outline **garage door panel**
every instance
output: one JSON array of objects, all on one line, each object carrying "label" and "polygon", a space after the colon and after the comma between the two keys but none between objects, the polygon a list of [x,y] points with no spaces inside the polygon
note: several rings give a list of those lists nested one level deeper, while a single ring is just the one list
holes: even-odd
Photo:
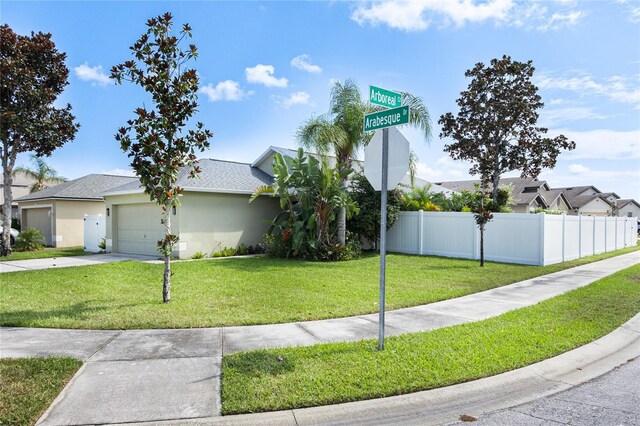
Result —
[{"label": "garage door panel", "polygon": [[158,255],[157,246],[157,241],[163,238],[164,232],[164,228],[161,223],[161,208],[154,204],[133,204],[117,206],[117,252],[127,253],[153,255]]},{"label": "garage door panel", "polygon": [[48,208],[31,208],[23,210],[24,222],[24,226],[37,229],[43,233],[45,239],[45,243],[48,247],[52,245],[52,231],[51,208],[47,207]]}]

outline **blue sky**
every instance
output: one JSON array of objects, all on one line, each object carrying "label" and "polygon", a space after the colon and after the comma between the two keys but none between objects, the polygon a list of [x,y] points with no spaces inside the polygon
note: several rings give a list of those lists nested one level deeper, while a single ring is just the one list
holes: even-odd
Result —
[{"label": "blue sky", "polygon": [[[457,112],[455,100],[468,84],[463,73],[477,63],[507,54],[520,61],[532,60],[536,68],[535,81],[546,104],[539,123],[548,127],[551,137],[562,132],[577,143],[577,150],[560,155],[557,167],[540,175],[553,186],[596,185],[601,191],[614,191],[624,198],[640,199],[640,2],[636,0],[596,1],[431,0],[396,2],[17,2],[2,0],[1,19],[19,33],[51,32],[58,49],[67,53],[67,65],[71,71],[68,86],[59,101],[71,103],[81,127],[75,141],[56,151],[48,161],[61,175],[71,179],[90,173],[120,173],[128,169],[128,160],[112,136],[132,115],[133,109],[145,99],[140,88],[130,85],[114,86],[106,77],[111,66],[130,59],[129,47],[144,32],[146,19],[170,10],[177,24],[190,23],[200,55],[194,66],[202,78],[198,119],[214,132],[211,149],[201,156],[252,163],[269,145],[296,148],[295,131],[304,120],[327,111],[332,81],[354,78],[365,94],[369,84],[409,92],[422,97],[430,112],[434,128],[432,140],[426,142],[415,129],[403,129],[419,159],[419,176],[432,181],[468,179],[468,164],[451,160],[442,150],[446,140],[440,140],[437,119],[443,112]],[[27,165],[28,157],[22,155],[17,163]]]}]

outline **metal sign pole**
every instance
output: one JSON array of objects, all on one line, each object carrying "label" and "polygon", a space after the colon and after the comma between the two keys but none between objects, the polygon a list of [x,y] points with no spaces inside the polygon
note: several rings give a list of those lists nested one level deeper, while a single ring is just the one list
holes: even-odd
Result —
[{"label": "metal sign pole", "polygon": [[389,132],[388,128],[383,128],[382,147],[381,197],[381,213],[380,236],[380,279],[379,302],[379,335],[378,350],[384,350],[384,333],[385,311],[385,292],[386,270],[386,244],[387,222],[387,188],[388,156]]}]

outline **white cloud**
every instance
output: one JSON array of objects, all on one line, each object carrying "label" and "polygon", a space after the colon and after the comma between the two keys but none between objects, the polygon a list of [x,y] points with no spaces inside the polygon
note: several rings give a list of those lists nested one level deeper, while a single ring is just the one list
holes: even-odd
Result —
[{"label": "white cloud", "polygon": [[271,87],[286,88],[288,85],[288,80],[285,78],[278,78],[274,77],[275,69],[273,65],[267,65],[259,64],[254,67],[249,67],[245,69],[245,75],[248,82],[253,83],[262,84],[267,87]]},{"label": "white cloud", "polygon": [[636,108],[640,108],[640,79],[637,77],[630,82],[630,78],[623,76],[613,76],[597,82],[590,74],[582,72],[578,72],[561,74],[543,73],[539,74],[535,80],[536,85],[541,89],[546,90],[562,90],[571,91],[583,96],[588,94],[595,95],[604,96],[615,102],[632,104],[636,104]]},{"label": "white cloud", "polygon": [[98,84],[103,86],[110,85],[114,83],[102,70],[102,66],[100,65],[94,67],[90,67],[86,62],[78,67],[74,67],[74,73],[80,80],[93,82],[91,84]]},{"label": "white cloud", "polygon": [[288,109],[295,105],[308,105],[310,100],[310,95],[307,93],[302,91],[298,91],[286,97],[278,96],[272,96],[272,99],[279,105],[286,109]]},{"label": "white cloud", "polygon": [[231,80],[220,81],[217,85],[210,84],[201,87],[200,92],[207,95],[210,101],[214,102],[220,100],[239,101],[253,94],[253,91],[246,91],[241,88],[238,82]]},{"label": "white cloud", "polygon": [[434,16],[442,19],[442,25],[447,25],[452,22],[458,27],[462,26],[467,22],[479,22],[492,19],[497,20],[503,20],[507,18],[508,12],[514,5],[513,0],[491,0],[481,3],[470,0],[413,0],[411,1],[388,1],[376,2],[359,6],[352,14],[350,18],[362,26],[369,24],[374,26],[385,24],[392,28],[408,31],[419,31],[428,28]]},{"label": "white cloud", "polygon": [[540,122],[548,127],[561,123],[570,121],[589,120],[602,120],[608,118],[608,116],[596,113],[589,108],[583,107],[568,107],[566,108],[546,109],[541,112],[540,117]]},{"label": "white cloud", "polygon": [[572,160],[579,159],[627,160],[640,160],[640,129],[629,131],[619,131],[604,129],[585,131],[573,131],[565,129],[555,129],[549,131],[549,135],[563,134],[571,140],[576,141],[576,149],[572,151],[563,152],[559,158]]},{"label": "white cloud", "polygon": [[573,174],[586,174],[590,172],[591,170],[587,167],[581,164],[579,164],[573,163],[568,166],[569,172]]},{"label": "white cloud", "polygon": [[291,65],[295,68],[306,71],[312,73],[320,73],[323,69],[319,66],[311,63],[311,59],[309,55],[303,54],[296,57],[291,60]]},{"label": "white cloud", "polygon": [[585,13],[581,11],[574,10],[566,13],[554,13],[542,24],[536,28],[541,31],[554,30],[558,30],[565,27],[571,27],[576,25],[578,21],[584,17]]},{"label": "white cloud", "polygon": [[629,21],[633,23],[637,23],[640,22],[640,7],[636,7],[629,10]]},{"label": "white cloud", "polygon": [[351,15],[351,19],[362,26],[368,25],[377,26],[383,24],[395,29],[407,31],[422,31],[433,25],[440,27],[446,27],[453,24],[457,27],[461,27],[468,23],[491,21],[498,25],[502,25],[532,29],[536,28],[543,31],[556,30],[574,25],[586,16],[585,12],[574,8],[579,4],[572,0],[563,0],[552,2],[546,2],[544,6],[539,2],[524,2],[509,0],[384,0],[364,3],[357,7]]}]

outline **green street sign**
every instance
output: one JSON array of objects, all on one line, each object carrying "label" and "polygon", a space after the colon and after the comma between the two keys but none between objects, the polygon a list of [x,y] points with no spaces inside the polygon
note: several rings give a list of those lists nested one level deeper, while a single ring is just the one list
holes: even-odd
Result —
[{"label": "green street sign", "polygon": [[374,104],[379,105],[390,108],[395,108],[401,106],[402,102],[401,95],[398,93],[387,90],[373,86],[370,86],[369,95],[369,101]]},{"label": "green street sign", "polygon": [[383,128],[406,124],[409,122],[409,106],[408,105],[375,113],[368,114],[364,116],[364,131],[370,131]]}]

